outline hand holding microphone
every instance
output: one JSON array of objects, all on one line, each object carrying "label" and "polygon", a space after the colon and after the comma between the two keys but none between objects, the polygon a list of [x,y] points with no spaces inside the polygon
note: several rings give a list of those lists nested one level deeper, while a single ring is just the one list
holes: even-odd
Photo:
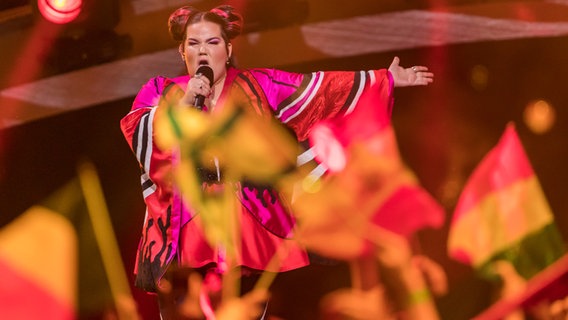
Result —
[{"label": "hand holding microphone", "polygon": [[[222,184],[221,171],[219,167],[218,159],[215,157],[209,161],[214,165],[207,167],[199,165],[197,169],[199,176],[202,182],[209,184]],[[213,80],[214,76],[212,68],[208,65],[201,65],[197,70],[194,77],[204,77],[208,79],[210,87],[213,84]],[[196,94],[195,97],[194,107],[198,109],[198,110],[202,110],[204,103],[206,97],[201,94]],[[217,170],[213,170],[214,167]]]},{"label": "hand holding microphone", "polygon": [[[214,77],[212,68],[208,65],[201,65],[197,70],[195,76],[195,77],[199,77],[202,76],[208,79],[210,87],[212,84],[213,86],[213,79]],[[202,110],[204,103],[206,97],[204,95],[200,94],[196,94],[195,96],[195,100],[193,104],[198,110]],[[201,86],[200,89],[202,89]]]}]

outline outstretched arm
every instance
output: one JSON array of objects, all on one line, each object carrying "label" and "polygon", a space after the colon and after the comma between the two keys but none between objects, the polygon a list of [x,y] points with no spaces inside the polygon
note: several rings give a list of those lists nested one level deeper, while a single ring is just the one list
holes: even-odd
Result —
[{"label": "outstretched arm", "polygon": [[395,87],[403,87],[410,86],[427,85],[433,82],[434,73],[428,71],[428,68],[425,66],[414,66],[409,68],[405,68],[399,65],[400,59],[395,56],[392,62],[388,69],[391,74],[393,78]]}]

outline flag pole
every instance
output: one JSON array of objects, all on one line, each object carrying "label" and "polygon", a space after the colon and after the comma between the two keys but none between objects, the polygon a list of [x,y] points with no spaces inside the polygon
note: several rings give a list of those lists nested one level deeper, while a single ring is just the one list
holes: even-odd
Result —
[{"label": "flag pole", "polygon": [[82,190],[92,224],[96,240],[99,247],[103,263],[109,282],[110,288],[117,311],[118,317],[121,320],[139,319],[139,317],[133,297],[124,271],[124,267],[107,208],[105,202],[103,193],[95,167],[90,162],[84,161],[78,165],[78,174]]}]

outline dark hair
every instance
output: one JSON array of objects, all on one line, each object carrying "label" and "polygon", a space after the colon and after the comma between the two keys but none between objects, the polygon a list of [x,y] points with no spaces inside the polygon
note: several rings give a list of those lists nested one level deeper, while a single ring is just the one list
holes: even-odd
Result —
[{"label": "dark hair", "polygon": [[194,23],[202,21],[207,21],[215,23],[221,26],[221,35],[227,44],[241,33],[242,29],[243,19],[241,15],[235,12],[233,7],[229,5],[221,5],[209,11],[202,11],[190,6],[186,6],[179,8],[170,15],[168,23],[169,32],[174,40],[181,43],[185,40],[187,26]]}]

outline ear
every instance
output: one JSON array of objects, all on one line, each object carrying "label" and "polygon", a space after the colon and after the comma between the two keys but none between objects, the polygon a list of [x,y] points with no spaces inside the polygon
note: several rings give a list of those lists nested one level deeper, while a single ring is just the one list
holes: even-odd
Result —
[{"label": "ear", "polygon": [[179,45],[178,50],[182,58],[182,60],[186,61],[185,60],[185,56],[183,43]]},{"label": "ear", "polygon": [[232,45],[233,44],[229,43],[227,45],[227,50],[228,58],[230,59],[232,55]]}]

